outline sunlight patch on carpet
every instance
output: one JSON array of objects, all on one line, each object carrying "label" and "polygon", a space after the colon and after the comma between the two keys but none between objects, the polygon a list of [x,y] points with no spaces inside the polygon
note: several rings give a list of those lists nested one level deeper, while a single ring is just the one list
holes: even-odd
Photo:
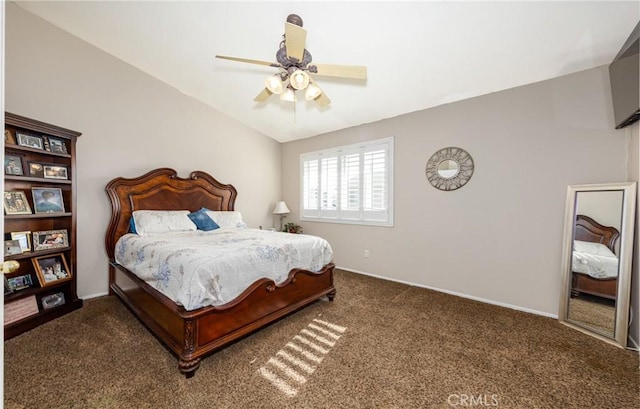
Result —
[{"label": "sunlight patch on carpet", "polygon": [[315,319],[296,335],[269,359],[266,364],[257,370],[260,375],[288,397],[295,397],[300,386],[306,383],[323,359],[335,345],[337,340],[343,335],[347,328],[322,320]]}]

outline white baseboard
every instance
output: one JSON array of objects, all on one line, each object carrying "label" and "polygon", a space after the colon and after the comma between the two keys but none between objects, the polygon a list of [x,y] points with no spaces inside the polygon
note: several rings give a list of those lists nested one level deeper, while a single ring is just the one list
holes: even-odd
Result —
[{"label": "white baseboard", "polygon": [[94,298],[102,297],[108,295],[108,292],[105,292],[101,293],[97,293],[84,296],[80,297],[82,300],[88,300]]},{"label": "white baseboard", "polygon": [[558,315],[535,310],[523,307],[513,305],[470,295],[453,291],[442,289],[420,284],[390,278],[348,268],[337,266],[335,267],[339,269],[373,277],[389,281],[396,282],[412,286],[424,288],[440,292],[489,304],[507,308],[533,314],[551,318],[558,319]]}]

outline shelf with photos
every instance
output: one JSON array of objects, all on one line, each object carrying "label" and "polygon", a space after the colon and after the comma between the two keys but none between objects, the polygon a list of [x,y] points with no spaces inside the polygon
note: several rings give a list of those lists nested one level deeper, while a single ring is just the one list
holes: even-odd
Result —
[{"label": "shelf with photos", "polygon": [[4,179],[3,203],[4,211],[4,261],[3,266],[5,288],[4,323],[4,339],[8,339],[81,307],[83,301],[77,297],[76,270],[77,265],[76,240],[76,142],[81,133],[15,114],[5,112]]},{"label": "shelf with photos", "polygon": [[56,161],[50,157],[41,157],[33,155],[28,156],[22,155],[17,152],[7,149],[4,159],[4,170],[5,178],[12,180],[35,181],[45,183],[60,183],[62,184],[71,183],[69,172],[68,160]]}]

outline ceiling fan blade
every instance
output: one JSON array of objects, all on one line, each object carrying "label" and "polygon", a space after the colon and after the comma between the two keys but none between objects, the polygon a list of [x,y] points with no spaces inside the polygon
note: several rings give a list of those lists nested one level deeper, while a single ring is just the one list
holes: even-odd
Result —
[{"label": "ceiling fan blade", "polygon": [[268,66],[275,67],[281,67],[281,64],[257,60],[249,59],[234,57],[218,55],[214,56],[217,58],[223,59],[240,62],[255,64]]},{"label": "ceiling fan blade", "polygon": [[367,67],[365,66],[338,65],[332,64],[314,64],[317,69],[316,75],[323,76],[336,77],[358,79],[366,80],[367,72]]},{"label": "ceiling fan blade", "polygon": [[302,60],[304,53],[306,38],[307,33],[305,29],[297,25],[285,22],[285,45],[287,53],[288,58],[297,60],[298,62]]},{"label": "ceiling fan blade", "polygon": [[315,100],[318,105],[318,106],[323,107],[328,106],[331,102],[331,101],[326,95],[323,91],[322,94],[315,99]]},{"label": "ceiling fan blade", "polygon": [[259,102],[263,102],[267,100],[273,93],[266,88],[264,88],[254,99],[254,101]]}]

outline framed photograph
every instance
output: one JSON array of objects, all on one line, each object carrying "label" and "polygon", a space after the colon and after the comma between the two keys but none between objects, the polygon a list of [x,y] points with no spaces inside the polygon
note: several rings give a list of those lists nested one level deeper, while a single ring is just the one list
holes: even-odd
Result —
[{"label": "framed photograph", "polygon": [[63,253],[58,253],[34,258],[33,257],[32,261],[38,277],[41,286],[44,287],[64,281],[70,280],[72,278],[72,274],[68,267],[66,260]]},{"label": "framed photograph", "polygon": [[63,292],[58,292],[58,293],[47,295],[42,297],[41,302],[43,309],[48,309],[60,306],[65,304],[65,298]]},{"label": "framed photograph", "polygon": [[36,214],[41,213],[64,213],[65,211],[61,188],[56,188],[34,187],[32,189],[33,201]]},{"label": "framed photograph", "polygon": [[13,175],[22,176],[23,174],[22,160],[19,156],[11,155],[5,155],[4,161],[5,175]]},{"label": "framed photograph", "polygon": [[28,214],[32,214],[31,209],[27,200],[26,195],[23,191],[5,191],[4,194],[4,204],[5,214],[10,215]]},{"label": "framed photograph", "polygon": [[15,291],[25,289],[33,286],[32,279],[30,274],[8,278],[7,281],[10,287]]},{"label": "framed photograph", "polygon": [[4,255],[7,256],[19,254],[22,254],[22,250],[20,246],[20,244],[18,240],[8,240],[3,243],[5,243],[4,250]]},{"label": "framed photograph", "polygon": [[30,252],[31,250],[31,232],[29,231],[23,231],[19,232],[11,232],[11,239],[13,240],[17,240],[19,243],[23,253],[26,252]]},{"label": "framed photograph", "polygon": [[43,165],[43,172],[44,178],[51,179],[61,179],[68,180],[68,171],[65,166],[49,165]]},{"label": "framed photograph", "polygon": [[61,153],[68,154],[67,149],[65,141],[62,139],[52,137],[48,137],[49,144],[50,148],[50,151],[56,153]]},{"label": "framed photograph", "polygon": [[67,230],[51,230],[47,231],[34,231],[33,234],[34,251],[46,250],[56,248],[62,248],[69,247],[69,243]]},{"label": "framed photograph", "polygon": [[8,280],[6,276],[4,276],[4,295],[12,293],[14,290],[14,288],[10,285]]},{"label": "framed photograph", "polygon": [[29,175],[32,177],[37,177],[44,178],[44,168],[43,164],[38,163],[34,162],[29,162]]},{"label": "framed photograph", "polygon": [[5,139],[5,145],[16,145],[16,139],[13,131],[9,129],[5,129],[4,133]]},{"label": "framed photograph", "polygon": [[43,144],[43,139],[39,136],[31,135],[18,132],[17,135],[17,145],[43,150],[44,149]]}]

